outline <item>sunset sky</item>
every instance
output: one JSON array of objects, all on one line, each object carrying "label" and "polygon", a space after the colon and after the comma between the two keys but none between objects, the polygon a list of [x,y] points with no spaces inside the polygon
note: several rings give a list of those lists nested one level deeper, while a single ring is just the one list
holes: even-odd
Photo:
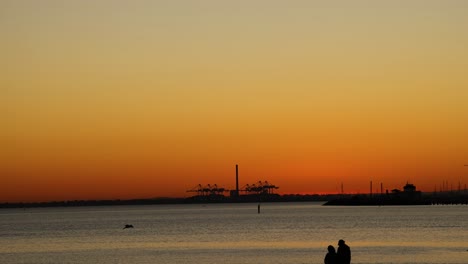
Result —
[{"label": "sunset sky", "polygon": [[239,164],[240,185],[266,180],[280,187],[279,193],[337,193],[342,182],[345,192],[368,192],[369,180],[387,189],[400,188],[408,181],[424,191],[432,191],[446,181],[456,189],[468,181],[468,135],[468,1],[444,0],[385,1],[311,0],[283,1],[270,0],[228,1],[217,0],[93,1],[43,1],[2,0],[0,4],[0,202],[68,200],[79,199],[115,199],[190,196],[186,191],[199,184],[217,184],[228,189],[235,188],[235,164]]}]

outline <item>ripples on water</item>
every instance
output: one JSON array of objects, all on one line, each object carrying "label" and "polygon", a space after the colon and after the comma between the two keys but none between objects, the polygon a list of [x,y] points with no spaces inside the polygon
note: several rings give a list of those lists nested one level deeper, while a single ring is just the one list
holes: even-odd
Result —
[{"label": "ripples on water", "polygon": [[[257,214],[257,204],[164,205],[63,208],[16,209],[0,209],[0,263],[221,263],[322,263],[328,244],[335,245],[341,237],[352,247],[353,263],[468,263],[468,206],[396,206],[374,207],[325,207],[315,203],[264,203],[261,214]],[[134,224],[134,229],[122,229],[126,223]]]}]

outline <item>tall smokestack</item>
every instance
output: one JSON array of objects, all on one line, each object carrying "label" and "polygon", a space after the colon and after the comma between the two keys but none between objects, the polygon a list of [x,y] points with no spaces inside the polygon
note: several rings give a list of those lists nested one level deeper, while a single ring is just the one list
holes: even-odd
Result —
[{"label": "tall smokestack", "polygon": [[239,196],[239,191],[238,176],[238,166],[236,163],[236,196]]}]

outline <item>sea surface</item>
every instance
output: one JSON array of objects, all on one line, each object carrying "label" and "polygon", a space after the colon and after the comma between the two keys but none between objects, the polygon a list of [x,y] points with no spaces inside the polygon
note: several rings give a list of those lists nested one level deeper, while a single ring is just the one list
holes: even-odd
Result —
[{"label": "sea surface", "polygon": [[[316,203],[261,203],[261,213],[257,214],[257,203],[237,204],[114,206],[62,208],[0,209],[0,263],[172,263],[256,263],[322,263],[328,245],[336,246],[338,239],[344,239],[352,251],[352,263],[468,263],[468,206],[431,206],[329,207]],[[132,224],[135,228],[123,229],[125,224]]]}]

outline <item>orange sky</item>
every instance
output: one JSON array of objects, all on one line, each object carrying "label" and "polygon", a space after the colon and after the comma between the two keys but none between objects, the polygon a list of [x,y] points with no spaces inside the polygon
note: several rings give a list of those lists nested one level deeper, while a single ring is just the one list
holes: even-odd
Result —
[{"label": "orange sky", "polygon": [[217,184],[228,189],[235,188],[235,163],[240,165],[240,185],[266,180],[278,186],[281,193],[311,193],[338,192],[342,182],[346,192],[368,192],[370,179],[376,188],[383,182],[385,189],[401,188],[408,180],[424,191],[432,191],[446,180],[456,189],[468,181],[468,124],[468,15],[468,2],[458,1],[348,1],[138,1],[7,1],[0,2],[0,113],[2,128],[0,132],[0,202],[65,200],[74,199],[117,199],[191,195],[185,191],[198,184]]}]

